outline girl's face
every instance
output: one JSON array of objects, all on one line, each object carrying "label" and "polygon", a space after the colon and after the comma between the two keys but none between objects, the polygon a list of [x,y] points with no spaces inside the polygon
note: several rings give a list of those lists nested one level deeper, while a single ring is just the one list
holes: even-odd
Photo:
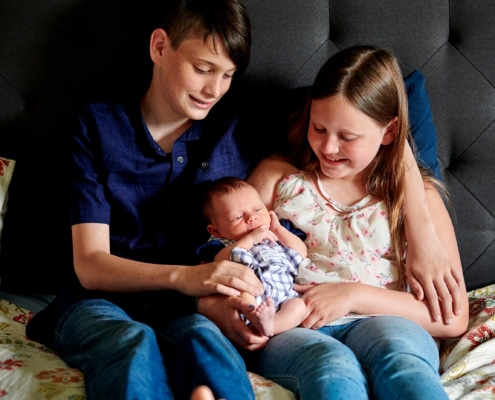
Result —
[{"label": "girl's face", "polygon": [[356,178],[361,177],[365,169],[375,157],[381,145],[388,145],[394,140],[397,128],[397,118],[393,119],[387,126],[382,126],[375,120],[371,118],[355,107],[341,95],[336,95],[331,97],[312,101],[308,134],[308,140],[312,149],[318,157],[322,173],[331,179]]}]

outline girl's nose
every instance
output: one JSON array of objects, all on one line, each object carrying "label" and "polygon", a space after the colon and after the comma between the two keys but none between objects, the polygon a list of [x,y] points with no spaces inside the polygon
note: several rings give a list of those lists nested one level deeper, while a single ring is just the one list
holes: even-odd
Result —
[{"label": "girl's nose", "polygon": [[339,152],[340,145],[340,141],[338,137],[335,135],[326,135],[325,139],[322,142],[322,146],[326,154],[327,153],[335,154]]}]

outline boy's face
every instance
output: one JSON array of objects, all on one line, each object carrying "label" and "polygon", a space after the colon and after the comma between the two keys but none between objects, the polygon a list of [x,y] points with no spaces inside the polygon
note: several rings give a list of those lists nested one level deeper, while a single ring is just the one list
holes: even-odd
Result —
[{"label": "boy's face", "polygon": [[200,120],[205,118],[210,110],[229,89],[236,66],[229,57],[223,44],[220,40],[213,41],[211,35],[205,42],[203,36],[197,36],[184,40],[175,51],[172,47],[164,30],[158,30],[161,36],[154,51],[152,42],[152,56],[155,66],[153,84],[163,100],[163,106],[167,107],[172,117],[180,118],[184,117],[195,120]]},{"label": "boy's face", "polygon": [[224,195],[218,196],[213,199],[212,206],[214,213],[211,223],[208,227],[209,233],[219,237],[237,241],[250,232],[262,225],[270,226],[271,218],[269,212],[260,197],[258,193],[254,188],[246,187]]}]

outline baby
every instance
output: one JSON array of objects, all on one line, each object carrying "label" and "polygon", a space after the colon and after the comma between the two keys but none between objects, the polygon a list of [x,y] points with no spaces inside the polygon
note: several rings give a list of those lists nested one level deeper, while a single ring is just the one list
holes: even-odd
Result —
[{"label": "baby", "polygon": [[274,212],[268,210],[254,187],[244,180],[232,177],[225,177],[215,181],[207,194],[203,207],[203,213],[208,222],[207,229],[211,236],[209,241],[197,250],[205,261],[224,259],[242,263],[255,271],[265,288],[264,299],[256,299],[248,293],[240,294],[253,304],[253,309],[245,317],[258,333],[268,336],[272,336],[299,325],[306,317],[306,305],[292,286],[300,263],[306,260],[307,249],[302,239],[281,224]]}]

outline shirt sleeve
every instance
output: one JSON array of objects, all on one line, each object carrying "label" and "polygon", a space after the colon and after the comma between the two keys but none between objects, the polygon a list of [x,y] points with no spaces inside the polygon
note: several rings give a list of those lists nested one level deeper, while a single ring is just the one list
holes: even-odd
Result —
[{"label": "shirt sleeve", "polygon": [[199,246],[196,251],[200,257],[202,261],[209,262],[213,261],[216,254],[225,247],[225,244],[219,240],[211,240],[204,244]]}]

